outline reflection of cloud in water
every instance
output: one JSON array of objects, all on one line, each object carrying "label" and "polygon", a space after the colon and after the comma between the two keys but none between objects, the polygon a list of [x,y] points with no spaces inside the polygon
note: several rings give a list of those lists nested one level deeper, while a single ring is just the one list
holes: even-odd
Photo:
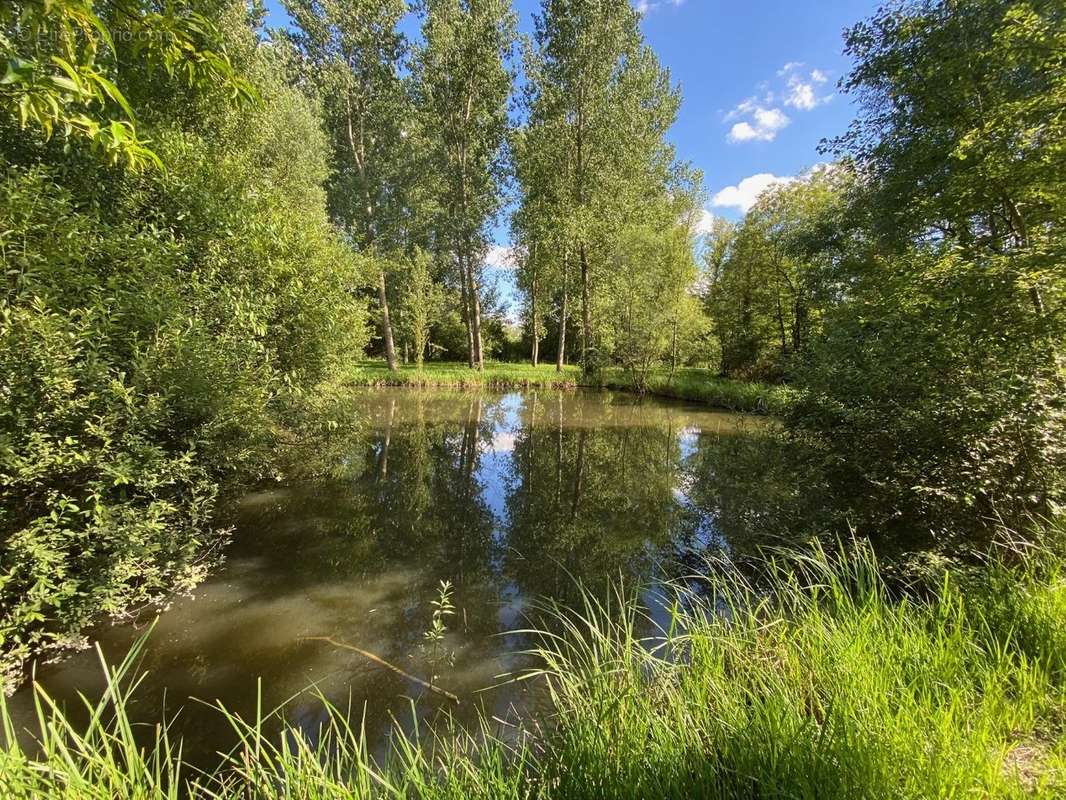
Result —
[{"label": "reflection of cloud in water", "polygon": [[515,432],[510,430],[499,430],[494,435],[491,445],[491,450],[497,453],[511,453],[514,449],[516,438]]}]

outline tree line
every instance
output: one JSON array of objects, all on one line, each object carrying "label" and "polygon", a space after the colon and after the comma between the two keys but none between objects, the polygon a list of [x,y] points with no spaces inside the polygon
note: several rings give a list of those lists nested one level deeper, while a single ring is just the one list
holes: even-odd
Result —
[{"label": "tree line", "polygon": [[765,193],[739,224],[717,221],[705,252],[706,280],[702,293],[721,353],[721,370],[733,376],[790,382],[799,393],[785,420],[791,436],[814,446],[829,484],[861,531],[907,528],[955,542],[979,524],[1032,531],[1062,510],[1066,469],[1066,168],[1066,15],[1058,2],[923,0],[889,5],[845,32],[845,49],[856,65],[840,86],[857,104],[857,117],[845,134],[822,143],[828,163]]},{"label": "tree line", "polygon": [[[426,357],[465,358],[472,368],[484,367],[487,337],[499,348],[504,337],[502,300],[487,289],[484,272],[493,226],[516,188],[511,259],[528,306],[529,355],[535,365],[551,323],[558,368],[575,355],[587,372],[609,362],[647,369],[664,351],[657,331],[671,329],[673,342],[688,341],[696,311],[690,288],[696,277],[693,224],[700,202],[700,174],[678,160],[664,137],[677,115],[681,95],[639,33],[639,14],[623,0],[556,0],[542,4],[531,39],[518,37],[516,16],[508,0],[429,0],[417,6],[422,31],[414,43],[398,32],[408,10],[404,2],[320,2],[288,0],[294,29],[285,36],[300,82],[321,102],[334,168],[326,186],[330,216],[354,249],[376,260],[376,312],[380,342],[376,347],[394,371],[402,360],[421,365]],[[515,90],[520,60],[523,85]]]}]

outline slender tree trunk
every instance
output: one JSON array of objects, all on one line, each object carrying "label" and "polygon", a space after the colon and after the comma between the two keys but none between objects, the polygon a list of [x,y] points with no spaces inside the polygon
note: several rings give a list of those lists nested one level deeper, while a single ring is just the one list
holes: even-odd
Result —
[{"label": "slender tree trunk", "polygon": [[672,382],[673,377],[678,365],[678,324],[676,318],[674,319],[672,327],[671,350],[671,366],[670,381]]},{"label": "slender tree trunk", "polygon": [[531,301],[531,335],[532,339],[531,352],[531,363],[534,368],[538,367],[539,355],[539,336],[537,310],[537,285],[536,268],[534,267],[532,276]]},{"label": "slender tree trunk", "polygon": [[794,353],[799,353],[803,347],[806,337],[806,332],[808,313],[806,305],[802,301],[796,300],[794,308],[794,324],[792,348]]},{"label": "slender tree trunk", "polygon": [[562,461],[563,439],[563,406],[562,393],[557,393],[556,451],[556,487],[555,500],[556,506],[560,505],[562,496]]},{"label": "slender tree trunk", "polygon": [[[364,187],[364,198],[370,223],[367,230],[366,244],[369,246],[374,241],[374,230],[373,221],[375,217],[374,203],[366,179],[366,164],[363,131],[363,114],[359,112],[358,119],[359,135],[357,143],[353,127],[354,119],[350,93],[346,90],[345,97],[347,116],[347,128],[350,150],[359,175]],[[380,270],[379,275],[379,298],[381,309],[381,325],[386,357],[389,370],[394,372],[398,370],[398,366],[387,300],[385,270]]]},{"label": "slender tree trunk", "polygon": [[563,289],[560,315],[558,339],[558,348],[556,364],[556,368],[557,372],[561,372],[565,363],[566,332],[568,305],[568,285],[565,260],[564,261],[564,268]]},{"label": "slender tree trunk", "polygon": [[782,356],[788,355],[788,347],[780,293],[778,292],[776,302],[776,312],[779,329],[779,334]]},{"label": "slender tree trunk", "polygon": [[589,294],[589,275],[588,262],[585,243],[583,241],[580,246],[580,256],[582,291],[582,369],[587,376],[591,371],[590,357],[591,343],[591,314]]},{"label": "slender tree trunk", "polygon": [[534,494],[535,487],[533,482],[535,473],[536,455],[536,438],[537,434],[536,427],[538,399],[537,393],[534,389],[530,407],[529,438],[529,455],[527,461],[527,473],[525,477],[525,484],[527,507],[528,509],[530,501]]},{"label": "slender tree trunk", "polygon": [[467,336],[467,343],[468,367],[474,369],[474,343],[472,321],[469,298],[467,274],[464,260],[461,255],[457,257],[460,275],[462,314]]},{"label": "slender tree trunk", "polygon": [[481,314],[479,294],[479,285],[474,276],[473,266],[468,259],[468,266],[469,284],[468,291],[470,299],[472,322],[471,328],[473,345],[474,345],[472,354],[476,369],[480,371],[484,370],[484,363],[483,346],[481,330]]},{"label": "slender tree trunk", "polygon": [[[1021,249],[1028,250],[1030,246],[1030,236],[1027,223],[1016,205],[1010,197],[1004,197],[1005,204],[1017,244]],[[1029,299],[1035,314],[1039,318],[1044,317],[1045,311],[1043,299],[1039,287],[1031,284],[1028,288]]]},{"label": "slender tree trunk", "polygon": [[584,472],[585,440],[587,431],[583,425],[578,432],[578,439],[573,494],[571,508],[571,519],[576,518],[579,508],[582,491]]},{"label": "slender tree trunk", "polygon": [[386,275],[384,270],[380,269],[378,287],[381,310],[381,323],[386,357],[389,370],[394,372],[398,370],[397,357],[393,338],[386,292]]},{"label": "slender tree trunk", "polygon": [[391,439],[391,435],[395,414],[395,400],[394,398],[389,401],[389,411],[383,445],[380,469],[380,475],[382,479],[387,478],[388,470],[388,462]]}]

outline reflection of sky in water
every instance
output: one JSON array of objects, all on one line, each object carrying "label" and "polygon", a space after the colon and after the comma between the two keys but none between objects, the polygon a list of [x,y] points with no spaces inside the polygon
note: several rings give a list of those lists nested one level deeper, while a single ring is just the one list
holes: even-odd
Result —
[{"label": "reflection of sky in water", "polygon": [[[246,497],[237,519],[237,538],[224,567],[187,598],[177,598],[158,623],[144,661],[150,671],[141,695],[168,698],[168,709],[187,697],[220,698],[247,718],[255,711],[257,677],[262,677],[264,707],[272,707],[313,684],[334,703],[351,704],[378,746],[396,719],[410,720],[409,698],[418,698],[418,713],[424,720],[449,704],[360,655],[305,638],[325,634],[366,649],[416,675],[431,676],[465,700],[454,712],[469,723],[479,702],[501,717],[524,702],[528,686],[479,693],[524,662],[513,654],[532,645],[527,635],[504,633],[527,626],[531,606],[539,596],[573,596],[577,579],[596,587],[623,575],[630,588],[660,572],[671,557],[725,543],[715,527],[715,511],[698,507],[693,490],[701,434],[738,429],[737,417],[682,405],[594,393],[510,393],[501,395],[389,390],[365,394],[367,433],[334,456],[351,477],[282,486]],[[87,652],[41,669],[39,678],[63,700],[72,701],[80,689],[91,694],[101,688],[95,656]],[[422,640],[440,579],[453,579],[458,615],[450,621],[443,662]],[[185,728],[197,731],[189,751],[209,754],[228,741],[228,728],[200,706],[182,712]],[[114,661],[144,629],[134,625],[104,625],[92,632]],[[324,719],[317,699],[305,695],[288,707],[286,717],[310,732]],[[644,595],[655,623],[667,625],[668,614],[648,588]],[[11,701],[18,718],[33,715],[24,691]],[[147,700],[140,707],[154,720],[157,706]]]}]

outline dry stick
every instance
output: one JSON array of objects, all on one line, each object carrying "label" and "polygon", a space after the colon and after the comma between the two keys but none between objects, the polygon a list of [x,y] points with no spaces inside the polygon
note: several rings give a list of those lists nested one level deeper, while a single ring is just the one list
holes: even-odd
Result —
[{"label": "dry stick", "polygon": [[307,637],[301,637],[300,641],[320,641],[329,643],[334,646],[355,652],[391,670],[405,678],[447,698],[457,704],[461,703],[459,697],[453,693],[419,678],[388,662],[376,655],[365,650],[343,642],[338,641],[330,637],[318,636],[311,636]]}]

